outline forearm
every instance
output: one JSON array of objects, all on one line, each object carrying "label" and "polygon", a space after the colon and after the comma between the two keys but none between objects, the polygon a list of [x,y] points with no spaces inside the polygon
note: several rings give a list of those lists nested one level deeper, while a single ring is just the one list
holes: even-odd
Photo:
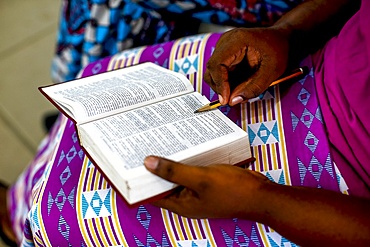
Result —
[{"label": "forearm", "polygon": [[359,0],[310,0],[304,2],[286,14],[274,24],[273,28],[278,29],[288,36],[291,44],[291,49],[290,53],[294,56],[304,56],[314,51],[325,43],[328,39],[337,34],[344,24],[358,9],[361,1]]},{"label": "forearm", "polygon": [[261,190],[259,198],[263,198],[260,206],[261,210],[257,215],[258,221],[271,227],[285,237],[302,246],[370,246],[370,201],[345,195],[327,190],[311,188],[286,186],[275,184],[268,184]]}]

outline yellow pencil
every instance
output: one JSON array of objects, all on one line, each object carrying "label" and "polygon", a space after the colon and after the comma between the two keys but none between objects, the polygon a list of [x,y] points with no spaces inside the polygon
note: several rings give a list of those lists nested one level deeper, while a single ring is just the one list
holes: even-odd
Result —
[{"label": "yellow pencil", "polygon": [[[271,83],[269,87],[271,87],[278,84],[289,80],[296,77],[307,74],[308,72],[308,68],[306,67],[302,67],[295,70],[290,74],[287,76],[285,76],[276,80]],[[206,105],[196,110],[194,113],[197,113],[211,110],[219,107],[221,104],[218,99],[217,101],[213,101]]]}]

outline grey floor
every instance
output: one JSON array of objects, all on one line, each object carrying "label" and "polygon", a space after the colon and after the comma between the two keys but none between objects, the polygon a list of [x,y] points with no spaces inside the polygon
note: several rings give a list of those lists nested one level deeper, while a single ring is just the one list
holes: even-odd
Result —
[{"label": "grey floor", "polygon": [[50,84],[50,64],[55,45],[56,35],[60,5],[60,0],[34,0],[30,1],[18,0],[0,0],[0,127],[0,180],[10,183],[15,181],[18,176],[27,165],[35,153],[38,145],[45,135],[42,123],[42,116],[55,108],[38,92],[38,86]]}]

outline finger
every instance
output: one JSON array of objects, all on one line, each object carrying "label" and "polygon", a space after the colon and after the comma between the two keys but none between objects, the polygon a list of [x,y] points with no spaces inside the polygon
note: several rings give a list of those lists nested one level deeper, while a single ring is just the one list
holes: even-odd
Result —
[{"label": "finger", "polygon": [[204,74],[204,81],[211,87],[214,92],[216,92],[216,85],[213,81],[211,76],[208,70],[206,70],[206,72]]},{"label": "finger", "polygon": [[231,69],[243,61],[244,57],[245,59],[246,49],[247,49],[246,46],[245,47],[241,47],[243,48],[237,50],[234,54],[231,60],[229,65],[224,64],[227,66]]},{"label": "finger", "polygon": [[[215,78],[221,78],[221,80],[220,81],[215,83],[216,85],[216,91],[218,94],[219,100],[222,105],[226,105],[228,103],[230,95],[230,84],[228,78],[228,70],[225,66],[221,65],[218,71],[220,72],[221,76]],[[213,79],[212,73],[211,76]],[[212,80],[216,80],[218,79],[214,79]]]},{"label": "finger", "polygon": [[211,88],[219,95],[221,95],[220,99],[220,103],[224,105],[225,104],[227,103],[230,95],[230,90],[228,78],[228,67],[224,65],[220,64],[214,64],[217,63],[213,61],[217,61],[220,59],[215,59],[211,60],[211,58],[207,63],[206,77],[204,78],[212,82],[213,87]]},{"label": "finger", "polygon": [[171,212],[180,215],[184,217],[196,219],[194,218],[208,218],[204,212],[202,212],[203,207],[199,210],[196,208],[199,208],[194,205],[198,204],[197,200],[191,199],[189,200],[183,199],[183,196],[176,197],[174,196],[168,196],[170,197],[166,198],[153,202],[152,205],[169,210]]},{"label": "finger", "polygon": [[[207,83],[212,89],[212,90],[218,94],[218,97],[221,104],[224,105],[228,102],[228,98],[230,93],[230,89],[228,83],[228,81],[224,82],[227,85],[220,89],[219,88],[213,80],[211,75],[209,71],[207,69],[204,76],[204,79]],[[224,88],[226,88],[226,91],[224,91]]]},{"label": "finger", "polygon": [[246,101],[249,99],[257,97],[267,89],[272,81],[272,75],[269,70],[266,69],[262,67],[259,69],[244,82],[238,85],[231,93],[230,98],[230,103],[228,103],[232,106]]},{"label": "finger", "polygon": [[243,48],[229,49],[227,50],[221,49],[213,55],[207,64],[207,70],[209,75],[216,86],[216,93],[218,93],[220,102],[223,105],[228,104],[230,97],[230,79],[229,72],[233,71],[244,59],[246,50],[246,47],[241,47]]},{"label": "finger", "polygon": [[237,86],[233,91],[231,94],[230,99],[230,103],[228,103],[232,106],[243,102],[248,100],[249,99],[254,98],[258,96],[264,91],[268,88],[263,86],[266,82],[265,83],[266,79],[262,78],[261,77],[257,75],[253,75],[251,78]]},{"label": "finger", "polygon": [[161,199],[157,201],[152,202],[151,204],[158,207],[163,208],[175,213],[177,212],[180,204],[177,199],[174,199],[174,198],[170,196],[171,197]]},{"label": "finger", "polygon": [[174,183],[180,185],[184,186],[192,190],[197,190],[199,187],[199,181],[202,181],[206,175],[202,167],[198,167],[186,165],[163,158],[155,156],[149,156],[144,159],[144,164],[147,169],[154,174],[164,179]]},{"label": "finger", "polygon": [[185,202],[189,197],[189,192],[191,191],[187,189],[182,186],[179,186],[175,188],[171,194],[159,200],[152,202],[153,205],[160,207],[165,208],[172,211],[177,211],[177,208],[181,207],[181,205],[184,206]]}]

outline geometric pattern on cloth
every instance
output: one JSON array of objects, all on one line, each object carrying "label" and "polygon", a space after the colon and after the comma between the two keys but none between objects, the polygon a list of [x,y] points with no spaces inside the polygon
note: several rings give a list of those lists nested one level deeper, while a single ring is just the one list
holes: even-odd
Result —
[{"label": "geometric pattern on cloth", "polygon": [[322,120],[321,111],[319,107],[317,107],[314,113],[311,113],[306,107],[304,110],[301,116],[300,117],[295,115],[292,111],[291,114],[293,128],[293,130],[294,132],[297,126],[300,122],[304,124],[307,128],[310,128],[312,123],[314,119],[315,118],[322,122]]},{"label": "geometric pattern on cloth", "polygon": [[261,100],[266,100],[273,99],[274,97],[274,90],[270,88],[267,89],[267,90],[258,96],[254,98],[249,99],[248,102],[250,103]]},{"label": "geometric pattern on cloth", "polygon": [[154,52],[153,50],[153,55],[155,58],[159,58],[165,51],[163,47],[162,46],[158,46],[158,47]]},{"label": "geometric pattern on cloth", "polygon": [[[63,162],[64,158],[66,158],[68,163],[69,164],[78,154],[81,159],[81,155],[82,153],[80,149],[77,153],[77,151],[75,146],[72,146],[68,152],[65,152],[65,150],[62,150],[61,154],[59,159],[58,166]],[[78,140],[74,140],[75,143]]]},{"label": "geometric pattern on cloth", "polygon": [[69,241],[70,229],[70,227],[62,215],[60,215],[59,220],[58,229],[61,235],[68,241]]},{"label": "geometric pattern on cloth", "polygon": [[69,166],[67,166],[60,176],[60,180],[62,184],[63,185],[64,185],[71,175],[71,172]]},{"label": "geometric pattern on cloth", "polygon": [[[77,191],[79,191],[76,197],[76,212],[81,212],[76,215],[78,223],[78,227],[83,237],[84,246],[128,246],[122,231],[124,226],[120,225],[117,212],[117,206],[116,193],[108,184],[96,168],[92,165],[90,160],[85,156],[81,169],[80,178],[79,178]],[[93,228],[94,233],[91,232]]]},{"label": "geometric pattern on cloth", "polygon": [[348,190],[349,188],[343,177],[338,168],[334,163],[335,172],[339,186],[341,193],[349,195]]},{"label": "geometric pattern on cloth", "polygon": [[312,132],[308,131],[306,136],[304,140],[304,143],[312,153],[314,153],[317,147],[318,143],[318,138],[316,138]]},{"label": "geometric pattern on cloth", "polygon": [[[54,163],[50,170],[49,176],[42,197],[44,198],[40,202],[41,213],[43,221],[41,227],[40,236],[43,242],[48,243],[45,245],[54,245],[51,243],[58,243],[58,245],[76,245],[80,246],[83,241],[81,237],[80,232],[75,230],[75,226],[77,222],[75,208],[76,184],[75,182],[79,172],[79,167],[82,162],[82,159],[84,155],[79,144],[73,122],[68,120],[65,125],[64,132],[61,138],[61,144],[56,152],[56,158],[54,159]],[[50,235],[50,229],[54,229],[55,233]]]},{"label": "geometric pattern on cloth", "polygon": [[[54,127],[42,142],[39,148],[39,153],[20,177],[14,186],[16,193],[19,198],[16,202],[17,211],[15,211],[18,218],[13,219],[20,224],[15,224],[15,227],[18,240],[22,239],[21,246],[29,246],[35,243],[39,246],[50,246],[45,230],[44,214],[42,214],[41,203],[46,186],[52,167],[57,165],[53,161],[54,154],[61,144],[61,139],[65,130],[65,124],[67,123],[67,119],[62,117],[57,119]],[[23,235],[23,239],[19,238],[19,234]],[[28,213],[25,218],[26,211]],[[27,207],[31,207],[28,210]],[[22,226],[19,228],[16,226]]]},{"label": "geometric pattern on cloth", "polygon": [[269,121],[253,124],[248,125],[248,132],[250,140],[251,146],[256,146],[270,144],[274,143],[279,142],[279,137],[277,125],[277,121],[275,120],[273,121]]},{"label": "geometric pattern on cloth", "polygon": [[[142,48],[134,48],[122,52],[118,54],[117,55],[117,59],[132,59],[140,55],[141,49]],[[163,50],[163,49],[161,50],[157,50],[156,55],[158,55],[159,56]]]},{"label": "geometric pattern on cloth", "polygon": [[243,231],[240,227],[236,225],[233,236],[228,235],[222,228],[221,231],[225,240],[225,242],[226,246],[230,246],[231,247],[236,245],[239,246],[252,246],[252,244],[257,245],[255,246],[260,246],[259,238],[257,237],[257,233],[255,228],[256,227],[252,226],[250,234],[248,235],[244,232]]},{"label": "geometric pattern on cloth", "polygon": [[147,230],[149,229],[150,219],[151,221],[151,216],[150,214],[143,205],[140,205],[138,208],[137,216],[136,217],[137,219],[143,227]]},{"label": "geometric pattern on cloth", "polygon": [[83,217],[84,219],[88,219],[100,217],[106,217],[111,216],[112,213],[111,208],[111,189],[104,189],[106,190],[101,190],[82,192],[82,203],[81,201],[82,207]]},{"label": "geometric pattern on cloth", "polygon": [[[210,228],[209,221],[206,219],[201,220],[189,219],[185,218],[164,209],[161,209],[162,215],[165,224],[167,236],[170,241],[170,246],[179,246],[176,244],[180,241],[191,240],[202,240],[206,239],[210,241],[210,246],[216,246],[215,240],[212,235],[215,232]],[[220,229],[218,226],[217,228],[218,232]]]},{"label": "geometric pattern on cloth", "polygon": [[275,247],[297,247],[299,246],[295,244],[283,237],[281,235],[274,231],[270,231],[272,232],[267,233],[268,239],[270,246]]},{"label": "geometric pattern on cloth", "polygon": [[249,102],[241,105],[241,114],[242,128],[247,131],[252,149],[253,155],[256,159],[250,166],[251,169],[260,172],[264,172],[282,169],[283,173],[282,180],[284,180],[283,184],[291,184],[290,180],[289,169],[286,152],[286,145],[284,129],[284,125],[281,116],[282,107],[281,103],[279,86],[269,87],[268,90],[257,97],[248,101]]},{"label": "geometric pattern on cloth", "polygon": [[323,125],[323,121],[320,107],[318,107],[315,114],[316,119],[318,119]]},{"label": "geometric pattern on cloth", "polygon": [[[195,44],[204,40],[205,34],[200,34],[198,35],[194,35],[186,37],[179,39],[179,45],[191,44]],[[198,54],[201,54],[199,51]]]},{"label": "geometric pattern on cloth", "polygon": [[284,113],[283,117],[287,120],[285,124],[285,136],[289,145],[287,148],[290,152],[289,159],[291,170],[294,179],[293,184],[296,185],[306,186],[336,190],[339,190],[339,182],[333,183],[333,179],[336,179],[335,171],[333,162],[331,158],[329,146],[322,120],[321,111],[318,102],[313,75],[313,70],[310,59],[307,59],[302,66],[309,66],[309,72],[305,77],[299,80],[299,83],[295,83],[289,88],[289,92],[285,94],[281,104],[291,104],[289,112]]},{"label": "geometric pattern on cloth", "polygon": [[177,246],[180,247],[211,247],[210,242],[206,239],[200,239],[196,240],[187,240],[177,241]]},{"label": "geometric pattern on cloth", "polygon": [[302,88],[298,95],[297,99],[305,106],[306,106],[310,98],[311,94],[304,88]]},{"label": "geometric pattern on cloth", "polygon": [[89,160],[87,158],[87,168],[95,168],[94,164]]},{"label": "geometric pattern on cloth", "polygon": [[260,100],[269,100],[275,98],[275,91],[273,89],[269,88],[259,96]]},{"label": "geometric pattern on cloth", "polygon": [[286,184],[285,181],[283,169],[275,169],[277,170],[272,170],[260,172],[263,174],[270,180],[274,182],[279,184],[284,185]]},{"label": "geometric pattern on cloth", "polygon": [[187,57],[179,59],[175,61],[174,62],[174,71],[185,75],[190,74],[192,74],[197,71],[198,65],[198,57],[200,56],[196,54],[196,55],[187,56]]},{"label": "geometric pattern on cloth", "polygon": [[38,232],[40,229],[40,224],[38,214],[38,205],[36,204],[37,205],[33,205],[29,213],[29,218],[33,220],[29,222],[32,229],[33,232]]},{"label": "geometric pattern on cloth", "polygon": [[[134,208],[133,212],[136,211],[136,215],[132,214],[132,220],[136,219],[140,226],[142,226],[138,228],[142,231],[137,232],[133,231],[132,236],[136,246],[162,246],[166,247],[173,246],[164,230],[165,229],[161,229],[161,224],[158,224],[158,219],[162,219],[161,214],[156,214],[153,225],[150,225],[152,218],[150,211],[151,206],[140,205],[136,210]],[[134,221],[132,221],[131,224],[136,225]],[[153,231],[153,229],[158,229],[158,231]],[[142,229],[146,229],[143,232]]]},{"label": "geometric pattern on cloth", "polygon": [[314,117],[315,116],[306,109],[308,108],[305,108],[300,120],[301,120],[301,122],[305,124],[308,127],[306,128],[310,128]]},{"label": "geometric pattern on cloth", "polygon": [[63,150],[62,151],[59,157],[59,161],[57,165],[58,167],[59,165],[63,160],[65,158],[65,154]]},{"label": "geometric pattern on cloth", "polygon": [[[139,47],[132,50],[130,49],[117,54],[110,59],[107,71],[111,70],[114,70],[119,68],[131,66],[139,63],[139,60],[142,54],[145,49],[145,47]],[[161,57],[161,54],[163,54],[163,49],[159,44],[155,49],[155,53],[157,58]],[[99,65],[99,71],[97,68],[96,73],[98,73],[106,71],[102,66],[101,63],[104,61],[98,61],[97,63],[93,65],[93,69],[98,63]],[[162,64],[157,61],[151,61],[158,64]]]},{"label": "geometric pattern on cloth", "polygon": [[146,242],[145,244],[140,241],[135,235],[134,238],[137,246],[155,246],[168,247],[172,246],[168,243],[168,241],[164,233],[163,233],[162,237],[162,241],[160,243],[153,238],[149,232],[147,232],[146,238]]},{"label": "geometric pattern on cloth", "polygon": [[73,158],[77,155],[77,152],[75,146],[72,146],[71,148],[66,155],[66,157],[69,164]]},{"label": "geometric pattern on cloth", "polygon": [[[298,158],[297,162],[299,167],[301,181],[302,185],[305,178],[308,174],[310,174],[314,177],[317,182],[320,182],[321,176],[324,170],[325,171],[333,178],[334,178],[334,173],[331,161],[330,155],[329,153],[325,163],[323,164],[321,163],[313,156],[308,164],[305,164]],[[320,185],[317,186],[320,187]]]},{"label": "geometric pattern on cloth", "polygon": [[50,191],[48,195],[48,204],[47,202],[48,208],[48,215],[50,215],[50,212],[53,205],[55,204],[59,210],[61,212],[66,201],[68,200],[68,201],[73,209],[74,208],[75,190],[75,188],[74,188],[70,191],[68,195],[66,195],[62,187],[54,199]]}]

